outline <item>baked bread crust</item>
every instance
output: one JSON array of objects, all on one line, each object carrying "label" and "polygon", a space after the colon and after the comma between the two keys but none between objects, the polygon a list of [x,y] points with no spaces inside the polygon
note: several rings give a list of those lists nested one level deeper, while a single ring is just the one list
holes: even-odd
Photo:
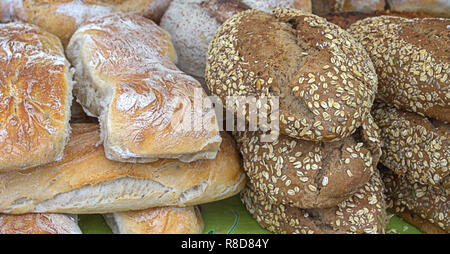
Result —
[{"label": "baked bread crust", "polygon": [[83,234],[77,224],[77,215],[50,214],[34,214],[12,215],[0,214],[0,234]]},{"label": "baked bread crust", "polygon": [[380,162],[398,174],[406,177],[412,181],[430,185],[440,186],[441,188],[450,189],[450,128],[449,124],[431,120],[416,114],[404,111],[388,106],[384,103],[380,103],[375,106],[372,112],[376,123],[380,129],[380,138],[382,141],[382,154]]},{"label": "baked bread crust", "polygon": [[377,99],[400,108],[450,123],[450,92],[449,88],[450,64],[450,55],[447,50],[450,40],[449,19],[428,18],[420,19],[411,19],[389,16],[381,16],[366,19],[356,22],[348,29],[365,47],[373,62],[379,79],[379,86]]},{"label": "baked bread crust", "polygon": [[141,210],[153,207],[170,206],[190,206],[214,201],[226,198],[236,194],[244,187],[246,180],[245,174],[241,168],[239,154],[231,137],[224,133],[220,151],[215,160],[200,160],[189,163],[184,163],[177,160],[163,159],[152,163],[142,164],[116,162],[106,159],[100,139],[98,124],[73,124],[71,139],[64,152],[63,160],[48,165],[26,170],[22,172],[10,172],[0,175],[0,186],[5,187],[0,189],[0,213],[14,214],[48,212],[77,214],[106,213],[134,210]]},{"label": "baked bread crust", "polygon": [[273,232],[281,234],[290,234],[294,233],[307,234],[314,234],[373,233],[384,233],[384,228],[387,223],[386,206],[384,199],[384,187],[377,170],[372,176],[369,182],[351,197],[334,207],[325,209],[303,209],[292,207],[285,205],[275,204],[261,192],[255,192],[247,186],[241,193],[241,199],[249,211],[261,226]]},{"label": "baked bread crust", "polygon": [[[219,28],[210,44],[207,59],[206,79],[209,89],[225,102],[227,96],[256,96],[256,105],[261,104],[260,98],[265,97],[269,98],[279,97],[279,110],[280,132],[291,137],[313,141],[336,141],[352,135],[369,113],[377,90],[377,77],[369,57],[361,45],[344,30],[320,17],[304,13],[294,9],[280,9],[274,9],[273,15],[257,10],[251,10],[239,13],[228,20]],[[273,106],[269,103],[262,106],[270,112]],[[235,113],[236,109],[228,108]]]},{"label": "baked bread crust", "polygon": [[145,210],[122,212],[104,215],[105,220],[112,230],[114,234],[200,234],[203,232],[204,224],[199,208],[194,206],[184,207],[185,208],[171,207],[150,208]]},{"label": "baked bread crust", "polygon": [[221,142],[217,120],[213,107],[205,103],[199,107],[195,104],[210,101],[199,82],[179,70],[173,62],[177,58],[168,33],[153,22],[140,16],[125,14],[115,14],[86,22],[73,36],[67,48],[67,55],[76,69],[74,94],[86,111],[99,118],[107,159],[130,162],[148,162],[163,158],[177,158],[185,162],[206,158],[211,159],[215,158]]},{"label": "baked bread crust", "polygon": [[434,0],[386,0],[387,4],[389,5],[390,9],[394,11],[405,12],[415,12],[424,13],[432,15],[439,17],[445,17],[450,18],[450,1]]},{"label": "baked bread crust", "polygon": [[353,11],[364,12],[380,11],[385,9],[385,0],[312,0],[312,10],[314,14],[321,15],[337,12],[349,12]]},{"label": "baked bread crust", "polygon": [[61,43],[57,37],[40,29],[34,25],[21,23],[0,24],[0,79],[0,172],[15,170],[20,170],[52,162],[61,159],[64,147],[70,133],[70,108],[72,100],[72,75],[69,62],[65,58]]}]

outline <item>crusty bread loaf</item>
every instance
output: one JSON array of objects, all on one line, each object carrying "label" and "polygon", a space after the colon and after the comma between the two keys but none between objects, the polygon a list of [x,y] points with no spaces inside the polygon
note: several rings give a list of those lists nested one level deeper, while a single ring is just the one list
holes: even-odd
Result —
[{"label": "crusty bread loaf", "polygon": [[448,189],[444,189],[411,181],[404,177],[400,177],[386,167],[380,166],[381,171],[386,190],[387,203],[390,210],[394,213],[400,216],[426,233],[450,233],[450,194]]},{"label": "crusty bread loaf", "polygon": [[192,206],[182,208],[172,207],[151,208],[146,210],[122,212],[110,214],[105,214],[104,217],[107,223],[112,230],[114,234],[200,234],[203,232],[204,224],[198,207]]},{"label": "crusty bread loaf", "polygon": [[381,16],[366,19],[356,22],[348,29],[363,45],[371,57],[379,79],[379,86],[377,99],[406,110],[414,112],[446,122],[450,124],[450,96],[449,87],[450,65],[450,53],[448,49],[450,42],[450,20],[434,18],[410,19],[388,16]]},{"label": "crusty bread loaf", "polygon": [[206,60],[206,55],[209,43],[215,32],[224,21],[236,13],[250,8],[254,8],[270,12],[273,8],[282,7],[288,7],[297,8],[310,13],[311,11],[311,0],[173,0],[168,9],[161,20],[161,26],[171,34],[175,48],[178,54],[179,60],[178,64],[179,68],[187,73],[196,77],[203,78],[205,74]]},{"label": "crusty bread loaf", "polygon": [[[271,110],[273,106],[269,103],[263,105],[259,98],[279,98],[279,110],[280,132],[291,137],[314,141],[337,141],[353,134],[370,112],[377,88],[377,77],[369,57],[361,45],[344,30],[320,17],[292,9],[281,9],[275,9],[273,15],[257,10],[250,10],[237,14],[223,24],[216,33],[209,46],[206,74],[207,84],[213,94],[217,95],[224,101],[230,96],[256,96],[256,104]],[[236,113],[236,109],[227,104],[228,109]]]},{"label": "crusty bread loaf", "polygon": [[60,38],[65,47],[69,41],[71,36],[80,25],[90,19],[106,15],[117,12],[123,12],[139,14],[152,19],[158,22],[172,0],[123,0],[119,1],[115,0],[2,0],[0,3],[0,22],[7,22],[13,20],[20,20],[37,25],[43,29],[54,34]]},{"label": "crusty bread loaf", "polygon": [[0,234],[80,234],[82,233],[77,223],[77,215],[50,214],[34,214],[12,215],[0,214]]},{"label": "crusty bread loaf", "polygon": [[242,201],[253,216],[261,226],[275,233],[288,234],[294,233],[309,234],[377,233],[384,233],[385,226],[387,222],[385,198],[383,191],[384,187],[378,172],[376,170],[368,183],[361,188],[351,197],[334,207],[325,209],[302,209],[284,205],[276,204],[262,192],[254,192],[251,188],[246,187],[241,194]]},{"label": "crusty bread loaf", "polygon": [[314,14],[321,15],[337,12],[347,12],[351,11],[368,12],[383,10],[385,9],[385,0],[312,0],[312,10]]},{"label": "crusty bread loaf", "polygon": [[33,25],[21,23],[0,24],[0,145],[0,172],[23,169],[48,163],[61,159],[64,147],[70,134],[70,108],[72,100],[72,89],[73,85],[69,62],[65,58],[61,43],[57,37],[40,29]]},{"label": "crusty bread loaf", "polygon": [[148,162],[163,158],[177,158],[185,162],[206,158],[212,159],[216,156],[221,140],[214,108],[206,103],[210,101],[198,81],[179,70],[172,61],[177,58],[170,40],[170,35],[150,20],[137,15],[113,14],[86,23],[75,32],[67,48],[67,55],[76,69],[74,94],[86,111],[99,118],[106,155],[108,159],[131,162]]},{"label": "crusty bread loaf", "polygon": [[241,168],[239,154],[231,137],[224,133],[220,151],[215,160],[201,160],[189,163],[166,159],[146,164],[122,163],[106,159],[100,138],[98,125],[92,124],[72,124],[72,137],[64,152],[64,158],[60,161],[44,166],[26,170],[22,172],[9,172],[0,175],[0,213],[8,213],[12,214],[48,212],[80,214],[99,213],[108,213],[133,210],[141,210],[153,207],[170,206],[188,206],[215,201],[235,195],[244,187],[246,179],[245,174]]},{"label": "crusty bread loaf", "polygon": [[450,125],[436,120],[429,119],[413,113],[400,110],[394,107],[390,107],[383,103],[380,103],[375,106],[372,112],[376,123],[380,129],[380,138],[382,141],[382,154],[380,162],[392,170],[399,175],[405,176],[412,181],[418,182],[429,185],[438,185],[443,188],[450,189]]},{"label": "crusty bread loaf", "polygon": [[368,182],[378,162],[381,153],[377,130],[371,117],[355,134],[340,141],[332,142],[322,142],[318,143],[296,139],[281,135],[275,142],[260,142],[260,132],[234,132],[243,159],[243,165],[253,189],[262,193],[276,203],[302,208],[327,208],[335,206],[348,198]]},{"label": "crusty bread loaf", "polygon": [[405,12],[416,12],[430,14],[439,17],[445,17],[450,18],[450,1],[446,0],[386,0],[387,4],[388,4],[390,9],[394,11]]}]

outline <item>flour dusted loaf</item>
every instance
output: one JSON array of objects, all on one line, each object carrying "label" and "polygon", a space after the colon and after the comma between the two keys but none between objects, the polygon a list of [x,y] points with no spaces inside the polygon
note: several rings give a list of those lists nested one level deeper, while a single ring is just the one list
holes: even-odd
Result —
[{"label": "flour dusted loaf", "polygon": [[209,43],[215,32],[223,22],[234,14],[252,8],[254,8],[269,12],[274,8],[281,7],[286,7],[297,8],[310,13],[311,11],[311,0],[211,0],[173,0],[161,21],[161,26],[171,34],[174,45],[179,57],[178,66],[187,73],[196,77],[203,78],[205,74],[206,60],[206,55]]},{"label": "flour dusted loaf", "polygon": [[404,177],[396,175],[393,171],[380,165],[382,175],[386,188],[386,201],[390,210],[412,224],[416,226],[425,233],[450,233],[450,194],[448,189],[443,189],[435,186],[427,185],[412,181]]},{"label": "flour dusted loaf", "polygon": [[234,132],[236,139],[243,158],[243,165],[253,189],[265,195],[275,203],[302,208],[327,208],[332,207],[350,197],[359,189],[367,183],[376,168],[381,152],[376,126],[370,118],[355,134],[340,141],[332,142],[313,142],[296,139],[281,135],[275,142],[261,142],[260,138],[261,132]]},{"label": "flour dusted loaf", "polygon": [[262,105],[260,98],[269,98],[279,97],[279,110],[280,132],[291,137],[314,141],[336,141],[352,135],[367,116],[373,103],[377,89],[377,77],[369,57],[361,45],[344,30],[320,17],[292,9],[279,8],[271,14],[256,10],[241,12],[225,22],[216,33],[208,51],[206,75],[207,84],[211,91],[225,101],[227,96],[256,96],[256,105],[260,104],[270,112],[273,106],[269,103]]},{"label": "flour dusted loaf", "polygon": [[415,19],[387,16],[379,16],[365,19],[355,23],[348,29],[363,45],[372,59],[379,79],[379,86],[377,99],[408,111],[414,112],[449,123],[450,119],[450,92],[449,87],[450,65],[450,51],[448,46],[450,42],[450,19],[434,18]]},{"label": "flour dusted loaf", "polygon": [[348,12],[352,11],[365,12],[370,12],[384,10],[386,5],[385,0],[312,0],[312,10],[314,14],[321,15],[337,12]]},{"label": "flour dusted loaf", "polygon": [[73,85],[69,62],[65,58],[61,43],[57,37],[40,29],[34,25],[19,23],[0,24],[0,150],[0,172],[23,169],[48,163],[61,159],[64,147],[70,134],[70,108],[72,100],[72,89]]},{"label": "flour dusted loaf", "polygon": [[429,185],[437,185],[450,190],[450,125],[442,122],[424,117],[414,113],[404,111],[388,106],[384,103],[380,103],[375,106],[373,110],[373,115],[376,123],[380,129],[380,138],[382,141],[382,155],[380,161],[381,163],[392,170],[399,175],[405,176],[412,181],[418,182]]},{"label": "flour dusted loaf", "polygon": [[185,208],[173,207],[169,207],[151,208],[146,210],[122,212],[104,215],[105,220],[112,230],[114,234],[201,234],[203,231],[204,225],[199,208],[195,206],[183,207]]},{"label": "flour dusted loaf", "polygon": [[65,47],[69,41],[71,36],[79,26],[90,19],[99,17],[118,12],[134,13],[140,15],[150,18],[158,22],[172,0],[2,0],[0,3],[0,21],[5,22],[13,20],[19,20],[37,25],[43,29],[54,34],[60,38]]},{"label": "flour dusted loaf", "polygon": [[383,192],[384,186],[377,170],[372,176],[370,180],[351,197],[334,207],[325,209],[302,209],[284,205],[276,204],[262,192],[256,192],[247,186],[241,194],[241,199],[249,211],[261,226],[273,232],[281,234],[290,234],[295,233],[306,234],[365,233],[383,233],[387,223],[385,197]]},{"label": "flour dusted loaf", "polygon": [[105,157],[97,124],[73,124],[71,137],[62,160],[48,165],[19,172],[9,172],[0,175],[0,213],[18,214],[46,212],[79,214],[102,213],[110,213],[122,211],[141,210],[153,207],[170,206],[190,206],[214,201],[229,197],[236,194],[244,187],[246,179],[245,174],[241,168],[239,154],[231,137],[224,133],[220,151],[214,160],[200,160],[189,163],[184,163],[177,160],[164,159],[151,163],[145,164],[123,163],[109,160]]},{"label": "flour dusted loaf", "polygon": [[34,214],[12,215],[0,214],[0,234],[83,234],[77,224],[77,215],[50,214]]},{"label": "flour dusted loaf", "polygon": [[112,160],[134,162],[148,162],[163,158],[176,158],[186,162],[202,159],[212,159],[216,156],[221,140],[214,108],[207,104],[209,99],[198,81],[182,72],[175,65],[176,54],[173,49],[169,34],[150,20],[137,15],[121,14],[114,14],[88,22],[75,32],[67,48],[67,55],[76,69],[74,94],[87,113],[99,118],[106,156]]},{"label": "flour dusted loaf", "polygon": [[450,18],[450,1],[446,0],[386,0],[387,4],[388,4],[390,9],[394,11],[405,12],[413,12],[424,13],[432,15],[439,17],[445,17]]}]

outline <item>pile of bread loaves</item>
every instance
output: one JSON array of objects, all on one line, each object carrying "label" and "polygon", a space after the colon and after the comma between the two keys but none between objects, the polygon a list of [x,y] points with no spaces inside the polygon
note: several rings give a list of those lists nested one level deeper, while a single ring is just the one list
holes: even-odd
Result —
[{"label": "pile of bread loaves", "polygon": [[[0,233],[82,233],[77,224],[77,214],[102,214],[114,233],[202,233],[204,225],[198,205],[240,194],[245,206],[262,227],[276,233],[384,233],[388,220],[387,209],[429,233],[449,233],[450,92],[448,82],[450,74],[450,5],[447,1],[386,0],[183,0],[0,0],[0,177]],[[264,118],[279,122],[278,129],[270,130],[277,138],[268,142],[264,138],[268,128],[222,131],[223,122],[209,94],[225,101],[231,97],[252,97],[257,109],[266,108]],[[244,118],[248,125],[252,119],[232,105],[225,104],[224,109]],[[207,103],[198,109],[194,106],[199,98]]]}]

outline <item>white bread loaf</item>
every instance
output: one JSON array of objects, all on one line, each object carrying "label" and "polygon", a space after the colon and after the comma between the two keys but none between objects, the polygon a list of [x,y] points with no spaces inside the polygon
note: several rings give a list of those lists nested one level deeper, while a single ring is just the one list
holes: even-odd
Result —
[{"label": "white bread loaf", "polygon": [[12,215],[0,214],[0,234],[83,234],[77,224],[77,215],[52,214],[34,214]]}]

